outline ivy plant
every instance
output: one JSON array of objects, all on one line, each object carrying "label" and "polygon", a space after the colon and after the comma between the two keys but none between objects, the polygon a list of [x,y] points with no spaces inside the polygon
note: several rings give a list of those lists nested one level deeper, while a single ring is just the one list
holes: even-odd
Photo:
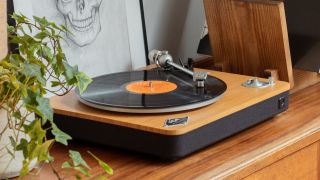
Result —
[{"label": "ivy plant", "polygon": [[[38,163],[49,163],[53,161],[53,157],[50,156],[50,150],[54,143],[57,142],[67,146],[72,137],[60,130],[53,120],[53,110],[46,95],[49,93],[60,96],[65,95],[75,87],[79,88],[80,92],[83,92],[92,80],[84,73],[78,70],[78,66],[71,66],[68,62],[61,45],[63,38],[63,34],[68,31],[65,26],[49,22],[46,18],[34,17],[32,21],[22,14],[13,14],[12,17],[16,22],[16,26],[8,26],[8,39],[11,46],[17,48],[11,49],[6,58],[0,61],[0,109],[4,109],[7,113],[7,124],[3,132],[0,132],[0,139],[6,130],[12,130],[13,134],[10,138],[11,144],[13,151],[22,151],[24,156],[23,165],[20,173],[21,177],[27,175],[29,171],[28,167],[32,161],[36,159]],[[91,175],[88,172],[89,167],[81,157],[80,153],[74,151],[70,151],[70,155],[71,161],[63,163],[62,168],[72,168],[81,172],[87,176]],[[112,170],[109,166],[93,155],[93,158],[105,169],[107,173],[112,174]],[[21,132],[27,134],[29,138],[18,138]],[[47,134],[49,130],[54,137],[48,140]],[[13,157],[15,153],[7,148],[8,151]]]}]

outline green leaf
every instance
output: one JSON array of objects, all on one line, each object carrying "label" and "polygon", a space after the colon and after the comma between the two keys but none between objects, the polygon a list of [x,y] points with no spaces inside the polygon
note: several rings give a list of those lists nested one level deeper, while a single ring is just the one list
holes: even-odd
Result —
[{"label": "green leaf", "polygon": [[12,86],[16,89],[19,89],[20,87],[20,83],[15,76],[11,76],[11,82]]},{"label": "green leaf", "polygon": [[35,64],[29,64],[25,63],[24,66],[24,68],[22,73],[29,77],[34,77],[41,76],[41,70],[40,72],[41,67]]},{"label": "green leaf", "polygon": [[39,114],[42,118],[43,120],[43,124],[47,123],[46,122],[46,120],[53,121],[53,110],[51,106],[50,107],[50,103],[49,99],[40,97],[37,97],[36,100],[38,104],[37,108],[36,109],[38,110]]},{"label": "green leaf", "polygon": [[22,117],[20,110],[16,110],[18,111],[13,112],[12,116],[17,119],[21,119]]},{"label": "green leaf", "polygon": [[65,169],[72,168],[71,164],[67,161],[63,163],[61,167],[61,168]]},{"label": "green leaf", "polygon": [[76,151],[70,150],[69,151],[69,155],[73,162],[74,166],[77,166],[82,165],[87,168],[90,169],[90,168],[87,164],[83,159],[80,153]]},{"label": "green leaf", "polygon": [[37,157],[38,162],[42,162],[48,160],[49,160],[49,150],[53,144],[54,142],[54,140],[47,140],[49,141],[45,141],[42,145],[38,145],[35,149],[33,153],[33,155],[32,159],[36,157]]},{"label": "green leaf", "polygon": [[92,82],[92,79],[82,72],[79,72],[76,76],[77,82],[77,86],[79,89],[80,93],[83,93],[91,82]]},{"label": "green leaf", "polygon": [[34,122],[29,125],[25,126],[25,130],[27,130],[26,133],[28,134],[31,139],[31,141],[35,141],[39,143],[42,143],[44,138],[46,134],[46,131],[42,129],[42,128],[40,120],[35,120]]},{"label": "green leaf", "polygon": [[[61,42],[63,39],[61,31],[69,32],[65,26],[57,26],[54,22],[50,22],[44,17],[34,17],[32,21],[22,14],[13,13],[12,17],[16,22],[16,26],[7,26],[9,43],[14,45],[14,49],[10,52],[7,57],[0,61],[0,101],[5,103],[3,105],[13,110],[10,114],[18,125],[15,126],[19,131],[22,125],[25,133],[31,138],[22,139],[19,141],[15,141],[14,137],[10,137],[11,146],[15,147],[15,150],[22,151],[25,159],[21,173],[22,176],[28,174],[30,161],[36,158],[38,162],[52,160],[49,150],[55,141],[67,145],[71,137],[59,129],[53,122],[53,110],[50,105],[49,99],[45,98],[47,81],[50,72],[50,79],[56,79],[50,83],[54,87],[66,86],[69,90],[73,86],[78,85],[82,92],[92,80],[83,73],[80,73],[77,66],[70,66],[62,49]],[[67,166],[87,175],[90,175],[88,171],[89,167],[78,152],[72,150],[69,155],[72,159]],[[49,120],[51,127],[44,127],[50,129],[56,139],[47,140],[46,135],[46,131],[43,126]],[[35,113],[37,118],[33,121],[24,121],[24,115],[29,113]],[[22,102],[21,107],[26,108],[28,112],[24,113],[14,110],[16,107],[16,102]],[[8,153],[14,154],[11,149]],[[15,49],[20,52],[14,53]],[[25,124],[18,124],[23,122],[27,122]]]},{"label": "green leaf", "polygon": [[51,81],[51,87],[56,87],[62,85],[62,83],[58,81]]},{"label": "green leaf", "polygon": [[20,177],[22,177],[26,176],[29,172],[29,168],[30,162],[25,160],[23,162],[23,166],[20,172]]},{"label": "green leaf", "polygon": [[71,32],[65,27],[67,26],[61,25],[61,28],[66,32]]},{"label": "green leaf", "polygon": [[24,69],[22,71],[23,74],[28,77],[36,77],[41,84],[44,85],[46,84],[46,80],[44,79],[41,71],[41,67],[39,65],[35,64],[31,64],[25,63],[24,65]]},{"label": "green leaf", "polygon": [[100,159],[92,153],[89,151],[87,152],[95,159],[96,159],[99,164],[105,171],[107,173],[110,175],[113,175],[113,169],[106,163]]},{"label": "green leaf", "polygon": [[36,140],[31,139],[27,147],[28,151],[27,151],[28,153],[26,157],[26,159],[31,160],[37,157],[35,153],[34,153],[40,144],[42,144],[42,140],[41,142],[39,142]]},{"label": "green leaf", "polygon": [[27,134],[33,130],[31,129],[34,129],[35,124],[36,126],[37,121],[36,120],[34,121],[29,124],[24,124],[23,127],[26,134]]},{"label": "green leaf", "polygon": [[63,67],[64,65],[65,70],[64,74],[67,80],[70,81],[74,78],[75,75],[78,71],[78,67],[76,66],[73,67],[68,64],[69,63],[63,62]]},{"label": "green leaf", "polygon": [[10,34],[15,32],[15,28],[13,26],[9,26],[8,24],[7,29],[8,33],[10,33]]},{"label": "green leaf", "polygon": [[49,24],[49,23],[46,19],[45,17],[41,18],[34,16],[33,15],[34,20],[43,28],[47,27]]},{"label": "green leaf", "polygon": [[13,13],[11,17],[19,23],[23,23],[28,21],[28,19],[24,16],[21,14]]},{"label": "green leaf", "polygon": [[28,141],[27,140],[23,138],[23,139],[20,140],[20,144],[17,145],[16,150],[18,151],[22,151],[25,159],[26,158],[28,157],[28,148],[27,150],[28,145]]},{"label": "green leaf", "polygon": [[38,39],[42,40],[46,38],[47,37],[48,37],[47,33],[46,33],[43,31],[40,32],[34,36],[37,40]]},{"label": "green leaf", "polygon": [[58,26],[53,22],[50,23],[51,27],[52,27],[57,30],[61,31],[65,31],[63,29]]},{"label": "green leaf", "polygon": [[37,109],[33,108],[35,105],[36,107],[38,103],[37,102],[36,98],[42,95],[39,94],[41,94],[39,90],[31,90],[31,89],[30,87],[27,91],[27,96],[23,98],[23,101],[29,111],[33,111]]},{"label": "green leaf", "polygon": [[27,90],[27,86],[25,84],[21,84],[20,89],[21,95],[22,93],[23,98],[26,98],[28,95]]},{"label": "green leaf", "polygon": [[51,131],[54,136],[55,136],[55,140],[60,143],[65,145],[66,147],[68,144],[68,140],[71,140],[72,138],[72,137],[62,131],[53,123],[52,124],[52,131]]},{"label": "green leaf", "polygon": [[80,166],[76,166],[72,168],[77,171],[78,171],[84,175],[88,177],[92,176],[91,175],[88,171],[88,170]]},{"label": "green leaf", "polygon": [[9,58],[8,61],[13,64],[17,66],[20,66],[21,61],[25,61],[23,59],[20,55],[16,54],[9,54]]},{"label": "green leaf", "polygon": [[51,49],[47,46],[42,46],[41,49],[38,54],[42,57],[46,59],[48,62],[49,63],[51,64],[53,60],[54,55],[52,53]]}]

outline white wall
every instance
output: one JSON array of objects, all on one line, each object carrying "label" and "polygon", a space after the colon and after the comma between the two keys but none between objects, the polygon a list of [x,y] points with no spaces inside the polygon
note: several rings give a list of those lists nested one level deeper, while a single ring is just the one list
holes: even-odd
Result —
[{"label": "white wall", "polygon": [[203,5],[203,1],[199,0],[144,0],[144,4],[149,50],[155,49],[164,50],[169,50],[172,55],[176,58],[181,58],[186,61],[188,57],[193,58],[197,56],[197,50],[201,35],[203,26],[205,22],[204,9]]},{"label": "white wall", "polygon": [[200,40],[205,22],[205,17],[203,1],[201,0],[191,0],[189,6],[187,16],[185,23],[183,32],[179,45],[178,54],[179,58],[181,58],[185,60],[189,58],[196,58],[197,56],[197,51]]}]

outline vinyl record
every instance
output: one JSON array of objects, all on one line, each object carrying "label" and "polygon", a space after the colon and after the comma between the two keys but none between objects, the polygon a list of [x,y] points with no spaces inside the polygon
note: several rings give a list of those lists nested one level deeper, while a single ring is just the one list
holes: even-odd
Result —
[{"label": "vinyl record", "polygon": [[197,88],[196,85],[191,76],[187,75],[181,71],[175,70],[166,71],[155,69],[156,70],[124,72],[106,75],[94,78],[92,83],[88,87],[84,93],[80,94],[78,90],[76,90],[77,93],[81,102],[89,106],[97,108],[111,111],[133,113],[158,113],[188,110],[206,106],[215,102],[223,95],[227,88],[226,84],[221,80],[211,76],[207,77],[205,88]]}]

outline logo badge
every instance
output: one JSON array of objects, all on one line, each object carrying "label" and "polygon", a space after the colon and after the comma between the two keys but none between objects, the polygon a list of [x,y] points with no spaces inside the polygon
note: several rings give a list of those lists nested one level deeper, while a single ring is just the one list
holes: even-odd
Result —
[{"label": "logo badge", "polygon": [[171,119],[167,119],[164,124],[164,127],[169,127],[181,125],[186,125],[188,123],[189,119],[189,117],[185,117],[181,118],[177,118]]}]

